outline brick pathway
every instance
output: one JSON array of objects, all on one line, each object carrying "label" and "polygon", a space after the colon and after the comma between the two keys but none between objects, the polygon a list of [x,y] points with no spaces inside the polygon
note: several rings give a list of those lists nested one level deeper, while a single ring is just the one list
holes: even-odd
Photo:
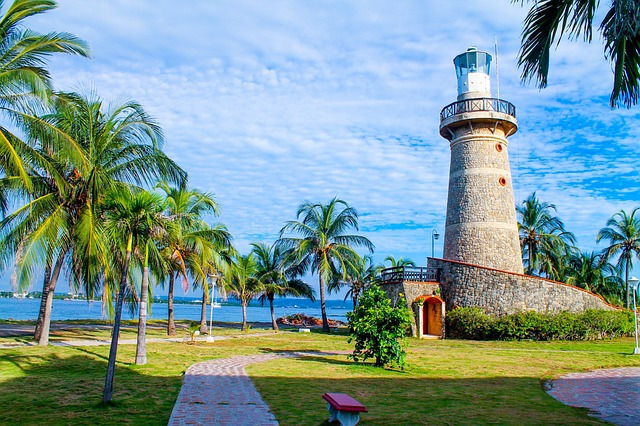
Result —
[{"label": "brick pathway", "polygon": [[278,425],[277,421],[267,405],[263,400],[245,370],[245,366],[281,358],[291,357],[346,354],[350,351],[332,351],[330,352],[286,352],[234,357],[203,362],[190,366],[185,373],[182,386],[169,421],[169,426],[210,424],[221,425]]},{"label": "brick pathway", "polygon": [[623,368],[603,369],[585,373],[573,373],[563,376],[559,379],[549,382],[550,388],[547,392],[562,403],[572,406],[588,408],[592,411],[591,415],[600,419],[619,425],[640,425],[640,367],[625,367]]}]

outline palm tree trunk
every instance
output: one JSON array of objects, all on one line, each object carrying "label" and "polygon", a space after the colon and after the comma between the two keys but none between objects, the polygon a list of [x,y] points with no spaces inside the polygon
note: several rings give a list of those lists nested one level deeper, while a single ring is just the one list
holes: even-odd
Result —
[{"label": "palm tree trunk", "polygon": [[44,314],[46,310],[46,304],[49,284],[51,277],[51,265],[49,260],[45,268],[44,275],[43,289],[42,291],[40,308],[34,334],[34,340],[39,341],[40,339],[43,324],[44,320]]},{"label": "palm tree trunk", "polygon": [[203,286],[203,293],[201,310],[200,329],[199,329],[201,334],[203,334],[207,332],[206,310],[207,300],[207,293],[206,288],[207,287]]},{"label": "palm tree trunk", "polygon": [[323,277],[320,271],[318,275],[319,277],[320,296],[321,306],[321,310],[323,327],[323,331],[328,333],[330,331],[327,317],[326,313],[325,296],[325,285]]},{"label": "palm tree trunk", "polygon": [[[38,341],[38,345],[44,346],[48,345],[53,298],[55,289],[62,267],[64,259],[69,249],[63,249],[58,258],[55,265],[48,285],[45,291],[43,288],[43,298],[45,299],[44,310],[42,313],[42,324],[40,330],[40,335]],[[41,311],[42,309],[42,302],[41,304]],[[45,293],[46,291],[46,299],[45,297]]]},{"label": "palm tree trunk", "polygon": [[128,241],[127,249],[125,258],[123,268],[119,292],[116,301],[116,306],[113,329],[112,332],[110,350],[102,402],[107,403],[112,400],[113,386],[113,382],[115,371],[115,366],[122,311],[123,301],[127,285],[128,273],[128,269],[131,255],[132,237],[130,234]]},{"label": "palm tree trunk", "polygon": [[175,276],[172,270],[169,277],[168,304],[168,317],[167,332],[170,337],[176,334],[174,318],[174,305],[173,301],[174,297],[174,290]]},{"label": "palm tree trunk", "polygon": [[529,275],[534,275],[534,268],[533,270],[534,264],[534,244],[533,242],[529,242],[529,251],[528,255],[529,259]]},{"label": "palm tree trunk", "polygon": [[241,301],[242,309],[242,315],[243,319],[242,326],[242,331],[246,331],[247,329],[247,309],[246,311],[247,306],[245,301],[243,300]]},{"label": "palm tree trunk", "polygon": [[626,295],[626,308],[629,309],[630,307],[630,297],[629,276],[630,262],[631,264],[630,258],[629,256],[626,260],[625,271],[625,275]]},{"label": "palm tree trunk", "polygon": [[273,296],[269,295],[268,297],[270,306],[270,310],[272,322],[272,329],[277,332],[279,329],[276,321],[273,302],[274,300]]},{"label": "palm tree trunk", "polygon": [[145,248],[145,261],[142,278],[141,289],[139,313],[139,318],[136,351],[136,365],[143,365],[147,363],[146,350],[146,331],[147,313],[148,291],[149,272],[148,263],[148,248]]}]

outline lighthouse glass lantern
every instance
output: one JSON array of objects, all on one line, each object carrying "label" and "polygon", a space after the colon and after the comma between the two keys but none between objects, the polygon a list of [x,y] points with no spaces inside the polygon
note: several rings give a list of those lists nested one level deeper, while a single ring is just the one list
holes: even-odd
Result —
[{"label": "lighthouse glass lantern", "polygon": [[478,51],[475,47],[470,47],[467,51],[455,57],[453,62],[455,66],[458,84],[458,100],[491,97],[490,92],[490,66],[492,58],[490,54],[482,51]]}]

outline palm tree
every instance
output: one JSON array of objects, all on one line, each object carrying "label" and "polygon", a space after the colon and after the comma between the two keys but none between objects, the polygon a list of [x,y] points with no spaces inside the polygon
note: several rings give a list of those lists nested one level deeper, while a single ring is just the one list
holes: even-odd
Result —
[{"label": "palm tree", "polygon": [[[329,326],[326,314],[325,297],[325,285],[337,276],[346,278],[348,262],[358,256],[353,247],[364,247],[373,253],[374,245],[364,236],[346,234],[350,229],[358,230],[358,216],[357,211],[342,200],[334,198],[326,204],[306,202],[299,206],[297,213],[297,220],[287,222],[280,232],[280,238],[278,242],[284,250],[293,249],[302,272],[311,269],[312,273],[318,274],[323,325],[323,331],[328,332]],[[292,232],[300,237],[283,237],[284,232]]]},{"label": "palm tree", "polygon": [[39,343],[46,346],[54,290],[63,265],[72,273],[74,287],[84,286],[88,297],[93,294],[93,287],[98,285],[106,258],[105,248],[99,241],[99,207],[107,191],[135,184],[151,183],[160,178],[182,183],[187,175],[161,151],[163,137],[160,129],[139,104],[129,101],[109,109],[94,95],[63,94],[55,97],[55,110],[30,125],[33,160],[30,170],[31,189],[26,189],[17,177],[8,177],[0,180],[0,185],[15,203],[28,200],[0,223],[0,259],[4,266],[15,253],[20,252],[16,264],[19,280],[24,286],[28,285],[33,272],[43,267],[52,274],[45,274],[40,311],[36,331]]},{"label": "palm tree", "polygon": [[615,268],[609,263],[603,260],[603,255],[593,252],[582,252],[578,253],[572,257],[569,263],[569,269],[567,283],[573,285],[583,288],[588,291],[594,292],[602,295],[608,298],[617,296],[622,283],[616,272]]},{"label": "palm tree", "polygon": [[270,246],[263,243],[252,243],[253,248],[252,252],[255,256],[258,264],[257,271],[257,276],[264,285],[264,289],[259,299],[263,304],[266,299],[269,303],[273,330],[278,331],[278,327],[275,316],[274,305],[275,296],[286,296],[288,295],[298,297],[303,296],[315,302],[315,295],[313,289],[306,283],[299,279],[295,278],[297,274],[296,265],[294,264],[295,258],[291,253],[284,252],[277,244]]},{"label": "palm tree", "polygon": [[390,261],[390,266],[391,268],[408,266],[414,267],[416,266],[414,262],[410,259],[399,258],[397,261],[393,255],[388,255],[384,260],[384,262]]},{"label": "palm tree", "polygon": [[[198,231],[208,228],[202,217],[207,214],[219,216],[219,206],[211,193],[206,193],[196,189],[190,189],[184,184],[177,186],[172,186],[166,182],[160,182],[156,186],[163,194],[167,207],[166,213],[175,224],[175,230],[164,243],[164,255],[169,265],[168,316],[167,331],[168,335],[175,335],[175,327],[173,301],[175,277],[182,274],[183,287],[185,291],[189,288],[188,277],[188,269],[192,266],[197,269],[198,256],[194,251],[195,247],[206,243],[200,237],[207,237]],[[213,236],[211,242],[218,237]]]},{"label": "palm tree", "polygon": [[608,221],[605,228],[602,228],[599,232],[596,239],[597,243],[605,239],[610,245],[603,250],[603,259],[609,261],[617,256],[617,267],[625,270],[626,300],[626,307],[629,308],[630,304],[629,273],[633,266],[633,257],[640,258],[640,216],[636,217],[636,213],[640,210],[640,208],[635,208],[630,215],[623,210],[613,215]]},{"label": "palm tree", "polygon": [[[156,227],[161,226],[162,222],[161,213],[163,209],[162,200],[159,195],[145,191],[132,192],[127,188],[116,188],[109,192],[103,205],[106,215],[106,221],[105,234],[113,249],[112,254],[113,275],[107,273],[106,282],[111,277],[119,278],[119,286],[117,290],[115,312],[106,378],[103,396],[103,403],[110,402],[112,398],[113,382],[123,302],[129,289],[130,262],[132,253],[140,250],[141,246],[146,245]],[[143,318],[142,311],[147,289],[143,288],[141,292],[141,319]],[[144,356],[146,362],[146,354],[138,353],[136,358]]]},{"label": "palm tree", "polygon": [[190,254],[187,258],[188,269],[194,278],[194,287],[200,287],[203,293],[202,298],[200,328],[201,333],[207,333],[206,308],[210,289],[209,284],[209,278],[219,275],[220,271],[226,270],[227,266],[231,261],[234,250],[231,244],[231,236],[226,227],[220,223],[212,227],[206,226],[204,228],[191,232],[185,236],[185,240],[189,245]]},{"label": "palm tree", "polygon": [[[372,256],[369,255],[365,256],[359,256],[349,263],[345,280],[332,281],[328,287],[329,292],[336,291],[343,285],[347,285],[349,289],[345,295],[344,301],[351,296],[354,311],[356,307],[360,296],[370,285],[379,283],[378,273],[381,267],[374,264]],[[389,256],[384,260],[391,260],[392,267],[413,265],[413,261],[400,259],[396,262],[394,256]]]},{"label": "palm tree", "polygon": [[225,275],[225,281],[230,293],[237,297],[241,301],[243,321],[242,322],[242,330],[247,331],[247,307],[251,300],[264,290],[264,286],[257,275],[258,273],[258,263],[253,253],[243,256],[235,256]]},{"label": "palm tree", "polygon": [[[522,70],[522,79],[526,81],[535,79],[539,88],[546,88],[550,59],[550,50],[552,46],[559,43],[564,34],[573,39],[582,38],[589,43],[592,39],[594,19],[601,14],[596,13],[600,2],[581,0],[536,0],[525,18],[518,63]],[[629,108],[637,103],[640,90],[640,24],[640,4],[633,0],[614,0],[610,5],[599,27],[604,43],[605,56],[612,64],[614,79],[610,102],[612,108],[623,104]]]},{"label": "palm tree", "polygon": [[545,271],[539,265],[545,257],[552,256],[568,246],[575,244],[575,237],[572,233],[565,230],[562,220],[552,214],[557,210],[554,204],[539,201],[534,191],[520,206],[516,206],[518,216],[518,226],[526,273],[531,275]]},{"label": "palm tree", "polygon": [[[28,18],[48,11],[57,7],[57,2],[50,0],[14,0],[0,19],[0,110],[15,124],[21,125],[34,119],[32,112],[45,106],[49,99],[51,88],[51,78],[45,66],[47,57],[56,53],[72,54],[86,57],[90,55],[88,45],[80,39],[68,33],[60,32],[53,32],[46,34],[40,34],[28,29],[24,31],[24,20]],[[4,126],[0,126],[0,169],[8,176],[16,176],[30,189],[28,168],[24,163],[25,157],[30,157],[30,149]],[[4,7],[4,1],[0,0],[0,9]]]}]

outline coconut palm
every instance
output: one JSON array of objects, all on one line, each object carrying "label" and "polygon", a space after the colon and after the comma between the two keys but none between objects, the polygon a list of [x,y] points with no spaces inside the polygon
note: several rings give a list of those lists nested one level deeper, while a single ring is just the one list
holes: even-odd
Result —
[{"label": "coconut palm", "polygon": [[[15,253],[19,253],[16,264],[20,283],[24,286],[28,285],[34,272],[44,267],[46,271],[51,271],[43,285],[41,305],[36,332],[40,344],[46,345],[54,290],[63,265],[69,270],[75,287],[84,286],[87,296],[91,296],[101,277],[104,264],[107,260],[105,249],[96,230],[100,224],[99,208],[105,193],[114,188],[150,183],[160,178],[182,183],[187,175],[161,151],[163,136],[160,129],[139,104],[130,101],[108,108],[96,95],[63,94],[55,98],[55,110],[30,125],[31,146],[34,160],[30,169],[31,190],[23,186],[18,177],[8,177],[0,181],[0,185],[15,203],[28,200],[0,223],[0,258],[4,266]],[[51,142],[64,140],[67,145]]]},{"label": "coconut palm", "polygon": [[278,327],[275,316],[274,305],[275,296],[284,296],[305,297],[315,302],[315,296],[314,291],[308,284],[301,280],[296,278],[297,272],[295,263],[295,257],[289,252],[283,251],[280,246],[261,243],[252,243],[252,252],[255,256],[258,265],[256,274],[265,287],[258,299],[264,304],[265,300],[269,302],[272,325],[273,330],[278,331]]},{"label": "coconut palm", "polygon": [[416,266],[414,262],[410,259],[399,258],[397,261],[393,255],[388,255],[384,260],[384,262],[390,262],[390,268],[400,267],[407,266],[415,267]]},{"label": "coconut palm", "polygon": [[[89,48],[85,42],[69,33],[57,32],[42,34],[24,28],[24,20],[31,17],[48,11],[57,7],[57,2],[49,0],[14,0],[0,19],[0,110],[15,124],[21,125],[33,119],[32,112],[40,109],[48,102],[51,89],[51,77],[45,66],[47,58],[53,54],[60,53],[89,57]],[[24,164],[25,157],[31,157],[30,149],[3,125],[0,129],[0,169],[8,176],[16,176],[29,188],[28,166]],[[0,0],[0,10],[6,3]]]},{"label": "coconut palm", "polygon": [[220,272],[226,270],[228,265],[232,261],[232,256],[235,251],[231,244],[231,236],[226,227],[220,223],[212,227],[207,226],[185,235],[185,240],[189,247],[189,256],[186,258],[187,262],[187,267],[194,280],[194,288],[201,288],[203,293],[202,298],[201,310],[200,333],[207,333],[206,306],[209,301],[209,294],[210,290],[209,279],[220,274]]},{"label": "coconut palm", "polygon": [[181,275],[184,290],[189,289],[188,276],[188,268],[193,265],[196,269],[199,259],[193,249],[199,244],[204,244],[199,231],[208,227],[202,217],[207,214],[219,216],[219,206],[211,193],[206,193],[196,189],[190,189],[184,184],[175,187],[166,182],[159,182],[156,186],[163,194],[167,207],[166,213],[175,224],[175,232],[169,235],[164,244],[163,254],[169,265],[168,310],[168,316],[167,331],[168,335],[175,335],[174,309],[173,304],[175,278]]},{"label": "coconut palm", "polygon": [[[374,264],[372,256],[369,255],[365,256],[359,256],[348,263],[346,279],[331,282],[328,287],[329,292],[336,291],[345,284],[350,289],[346,292],[344,300],[350,297],[352,299],[354,311],[356,307],[360,296],[370,285],[379,283],[378,275],[382,267]],[[413,265],[412,261],[400,258],[397,262],[393,256],[389,256],[384,260],[391,260],[393,267]]]},{"label": "coconut palm", "polygon": [[[589,43],[592,37],[595,16],[602,16],[597,10],[600,2],[591,0],[536,0],[525,18],[518,63],[522,70],[522,79],[526,81],[535,79],[539,88],[546,88],[550,61],[550,50],[552,46],[558,44],[565,33],[571,39],[582,38]],[[637,104],[640,88],[640,2],[633,0],[616,0],[609,3],[609,8],[604,15],[599,27],[603,40],[605,57],[611,62],[613,70],[613,87],[609,102],[613,108],[622,104],[628,107]]]},{"label": "coconut palm", "polygon": [[[323,325],[323,330],[328,333],[329,327],[326,313],[325,298],[325,285],[339,276],[346,279],[348,261],[357,257],[354,247],[363,247],[373,252],[374,246],[365,236],[346,234],[350,229],[358,231],[358,212],[342,200],[334,198],[326,204],[306,202],[299,206],[297,213],[297,220],[287,222],[280,232],[280,238],[278,242],[284,250],[293,249],[302,272],[311,269],[312,273],[318,274]],[[287,231],[300,236],[282,237]]]},{"label": "coconut palm", "polygon": [[534,191],[522,204],[516,207],[518,215],[518,226],[526,273],[531,275],[545,273],[540,264],[545,257],[552,256],[556,253],[562,252],[567,246],[575,244],[575,237],[572,233],[565,230],[562,220],[553,214],[556,210],[556,205],[539,201]]},{"label": "coconut palm", "polygon": [[615,298],[619,295],[622,284],[621,280],[617,275],[617,271],[610,263],[603,261],[602,253],[591,252],[581,252],[571,257],[569,264],[569,268],[567,283],[573,285],[583,288],[588,291],[594,292],[602,295],[608,298],[612,296]]},{"label": "coconut palm", "polygon": [[225,274],[224,279],[229,292],[240,300],[242,308],[242,330],[247,331],[247,307],[251,300],[258,295],[264,290],[264,286],[257,274],[258,274],[258,263],[253,253],[243,256],[234,256],[234,257]]},{"label": "coconut palm", "polygon": [[[163,219],[162,214],[163,206],[161,197],[157,194],[145,191],[132,192],[127,188],[114,188],[107,193],[103,206],[105,213],[105,234],[112,248],[111,255],[111,264],[113,268],[113,275],[107,273],[105,281],[115,278],[120,282],[117,289],[112,336],[103,397],[103,402],[110,402],[112,398],[113,382],[123,302],[130,289],[129,284],[130,266],[132,253],[140,251],[152,237],[155,228],[162,226]],[[142,288],[141,295],[144,301],[146,289]]]},{"label": "coconut palm", "polygon": [[608,221],[605,227],[600,230],[596,239],[597,243],[604,240],[610,244],[602,252],[604,260],[609,261],[617,256],[617,266],[620,270],[624,270],[626,291],[625,289],[626,307],[629,308],[630,304],[629,273],[633,266],[633,259],[636,258],[640,259],[640,215],[636,216],[640,208],[636,208],[629,214],[622,210],[611,217]]}]

